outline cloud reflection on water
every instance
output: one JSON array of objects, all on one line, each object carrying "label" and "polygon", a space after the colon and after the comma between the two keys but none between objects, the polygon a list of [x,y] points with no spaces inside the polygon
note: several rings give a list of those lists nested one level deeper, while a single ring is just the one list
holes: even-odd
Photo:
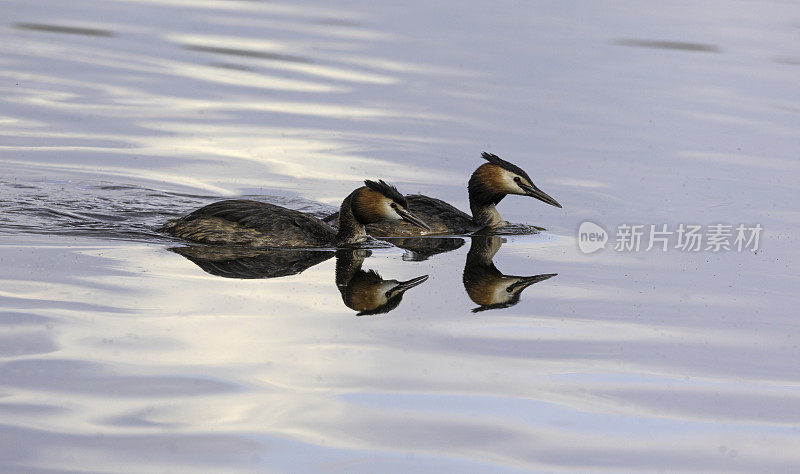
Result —
[{"label": "cloud reflection on water", "polygon": [[[709,442],[735,449],[741,442],[736,429],[716,426],[704,442],[687,435],[659,437],[636,445],[624,432],[602,440],[579,426],[613,426],[621,420],[678,418],[671,422],[679,433],[692,431],[686,423],[703,423],[723,417],[730,423],[748,423],[760,418],[776,446],[791,442],[772,427],[778,420],[772,415],[757,416],[741,408],[765,402],[772,392],[758,388],[739,401],[719,393],[721,408],[709,415],[702,396],[691,403],[689,392],[671,409],[642,391],[642,385],[612,375],[629,371],[651,373],[654,381],[687,385],[680,377],[688,373],[711,380],[738,380],[741,376],[761,378],[755,372],[743,371],[739,348],[711,339],[688,343],[677,326],[673,335],[658,334],[647,328],[607,322],[605,340],[599,339],[594,321],[575,319],[568,326],[551,319],[562,299],[548,299],[544,291],[487,318],[472,319],[460,279],[447,266],[464,262],[466,249],[436,255],[430,282],[420,286],[386,323],[375,325],[330,302],[339,299],[331,259],[294,276],[270,280],[231,280],[201,274],[157,247],[143,245],[79,250],[82,257],[93,260],[79,271],[109,285],[88,295],[60,282],[56,272],[47,284],[77,302],[111,299],[121,311],[101,318],[51,306],[39,309],[60,329],[53,336],[60,350],[52,361],[7,362],[2,368],[5,390],[31,390],[50,407],[62,407],[60,392],[71,392],[72,418],[97,420],[87,426],[134,430],[151,438],[156,430],[181,427],[171,437],[177,442],[186,433],[213,429],[222,445],[260,433],[344,449],[433,453],[477,460],[476,449],[492,439],[491,459],[502,464],[531,467],[558,464],[578,467],[594,465],[601,453],[613,453],[614,466],[641,467],[669,451],[674,459],[709,468],[729,466],[732,458],[705,455]],[[473,417],[456,407],[477,395],[542,404],[535,411],[553,422]],[[375,256],[392,273],[414,277],[426,263],[389,260],[384,249]],[[749,446],[745,461],[754,465],[785,466],[792,457],[778,458]],[[373,407],[361,401],[387,393],[408,394],[407,403]],[[109,407],[92,408],[97,390],[118,390],[126,396]],[[148,268],[147,279],[114,275],[114,267],[126,268],[128,259]],[[439,396],[453,397],[451,413],[423,408]],[[95,442],[65,425],[57,429],[75,445]],[[695,362],[716,353],[727,360],[698,373]],[[512,246],[496,255],[504,267],[519,267]],[[442,300],[462,312],[438,314],[425,308]],[[111,437],[105,452],[126,449],[127,440]],[[28,366],[59,372],[58,378],[38,377]],[[190,461],[192,450],[178,449],[180,466]],[[113,289],[119,284],[133,285],[127,297]],[[794,394],[786,391],[783,408],[795,405]],[[168,334],[177,343],[148,344]],[[65,247],[57,261],[66,260],[76,251]],[[565,426],[558,423],[568,412],[575,419]],[[685,357],[663,357],[674,352],[677,343]],[[189,376],[202,363],[204,378]],[[125,344],[115,343],[126,334],[137,334]],[[773,377],[789,368],[766,368]],[[97,362],[82,361],[88,348]],[[624,415],[617,414],[620,404],[628,407]],[[592,379],[580,374],[609,374]],[[540,329],[524,324],[532,318]],[[40,432],[41,440],[55,441]],[[728,363],[739,368],[729,373]],[[148,357],[140,357],[146,345]]]},{"label": "cloud reflection on water", "polygon": [[[36,116],[54,125],[63,114],[92,120],[71,120],[68,127],[29,128],[18,122],[18,132],[51,144],[48,148],[6,146],[5,152],[56,152],[68,149],[64,137],[74,137],[70,150],[97,151],[97,138],[120,139],[119,145],[108,142],[105,152],[119,156],[113,171],[106,159],[97,157],[108,172],[136,180],[172,175],[169,157],[201,159],[205,164],[205,177],[183,172],[183,184],[223,193],[230,160],[263,155],[271,156],[244,174],[258,178],[246,183],[240,168],[235,177],[241,187],[285,187],[286,181],[299,176],[321,183],[363,180],[363,167],[349,173],[347,163],[337,162],[323,172],[304,167],[300,163],[330,163],[331,150],[358,163],[364,156],[348,156],[338,134],[329,134],[330,139],[315,143],[318,132],[328,133],[323,121],[318,122],[299,138],[308,145],[293,150],[285,148],[286,140],[263,140],[266,131],[261,128],[276,113],[338,120],[455,120],[448,116],[436,116],[417,107],[396,108],[399,103],[377,102],[354,104],[351,90],[372,85],[388,87],[407,79],[399,77],[426,73],[418,64],[406,64],[397,70],[399,63],[353,53],[380,36],[352,20],[358,17],[344,11],[273,4],[260,4],[209,2],[190,6],[195,10],[226,12],[204,20],[215,26],[208,35],[197,34],[190,24],[172,24],[168,30],[127,22],[124,16],[109,18],[109,31],[122,31],[110,50],[86,42],[57,42],[40,33],[58,28],[19,21],[26,32],[25,42],[7,51],[12,62],[4,74],[19,81],[21,76],[15,68],[26,69],[20,86],[7,88],[6,102],[21,110],[37,109]],[[197,63],[198,54],[214,54],[237,58],[236,68],[221,68]],[[286,29],[338,39],[321,50],[312,43],[281,31]],[[160,17],[169,18],[188,4],[159,2]],[[35,74],[25,64],[33,60],[46,61],[54,73]],[[135,156],[153,155],[151,173],[144,174]],[[284,96],[267,95],[260,100],[247,90],[255,88],[284,92]],[[27,165],[46,172],[55,166],[46,160],[27,160]],[[271,40],[264,39],[264,22],[273,16],[277,21]],[[372,158],[373,166],[387,171],[396,165]],[[304,152],[310,148],[327,151],[324,161]],[[279,155],[283,162],[302,166],[268,166]],[[398,174],[405,177],[420,176],[421,167]],[[98,117],[113,118],[114,127],[101,126]],[[272,127],[278,136],[298,127]],[[112,50],[123,45],[126,49],[123,59]],[[347,54],[347,58],[326,54],[326,49]],[[398,136],[397,140],[414,140],[414,135]],[[338,17],[347,24],[330,25]],[[212,130],[200,124],[213,120]],[[301,99],[296,93],[312,93]],[[261,15],[251,27],[254,14]],[[117,136],[109,130],[123,130]]]}]

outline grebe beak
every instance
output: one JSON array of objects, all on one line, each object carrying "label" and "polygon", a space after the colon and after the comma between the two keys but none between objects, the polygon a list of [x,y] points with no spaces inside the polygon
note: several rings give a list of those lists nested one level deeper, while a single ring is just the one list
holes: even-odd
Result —
[{"label": "grebe beak", "polygon": [[401,293],[406,291],[425,282],[429,277],[427,274],[422,276],[418,277],[405,281],[399,283],[393,288],[389,291],[393,294]]},{"label": "grebe beak", "polygon": [[544,274],[522,278],[518,281],[507,287],[506,290],[509,293],[526,288],[534,284],[548,279],[558,275],[554,273],[555,274]]},{"label": "grebe beak", "polygon": [[401,219],[423,229],[427,231],[431,230],[430,227],[421,220],[412,214],[408,211],[404,209],[401,209],[399,205],[396,211],[401,217]]},{"label": "grebe beak", "polygon": [[519,182],[518,186],[525,191],[526,195],[533,197],[548,204],[552,205],[559,208],[563,207],[553,198],[538,188],[534,185],[529,185]]}]

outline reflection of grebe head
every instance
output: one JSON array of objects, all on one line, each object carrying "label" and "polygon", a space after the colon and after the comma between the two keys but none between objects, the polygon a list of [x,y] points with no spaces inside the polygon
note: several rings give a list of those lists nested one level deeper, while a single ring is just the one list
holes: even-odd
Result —
[{"label": "reflection of grebe head", "polygon": [[523,276],[505,275],[496,267],[492,260],[495,255],[502,245],[503,239],[495,235],[474,235],[472,239],[463,274],[463,284],[471,300],[480,306],[472,310],[474,312],[509,307],[518,303],[523,290],[532,285],[557,275],[555,274],[545,274],[530,276]]},{"label": "reflection of grebe head", "polygon": [[425,230],[430,230],[427,225],[408,210],[408,204],[406,198],[393,186],[381,180],[377,181],[365,180],[365,186],[356,190],[352,205],[353,214],[360,223],[365,225],[380,222],[384,220],[404,220]]},{"label": "reflection of grebe head", "polygon": [[427,274],[407,281],[383,280],[378,273],[373,270],[365,271],[359,269],[351,279],[342,293],[345,304],[353,310],[359,311],[358,316],[379,314],[386,313],[394,309],[400,304],[404,292],[428,280]]},{"label": "reflection of grebe head", "polygon": [[488,162],[478,167],[473,173],[468,183],[468,188],[470,200],[479,204],[498,204],[507,194],[513,194],[533,197],[553,206],[562,207],[557,201],[536,187],[526,172],[517,166],[492,154],[484,152],[481,157]]},{"label": "reflection of grebe head", "polygon": [[524,289],[534,284],[550,278],[558,274],[545,274],[525,277],[500,275],[487,275],[483,278],[478,279],[465,287],[469,295],[471,300],[480,306],[471,311],[475,312],[509,307],[517,304]]}]

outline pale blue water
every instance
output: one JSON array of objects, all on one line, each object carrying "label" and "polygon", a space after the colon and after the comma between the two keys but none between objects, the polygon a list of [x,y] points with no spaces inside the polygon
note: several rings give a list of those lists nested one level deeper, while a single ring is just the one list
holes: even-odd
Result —
[{"label": "pale blue water", "polygon": [[[459,2],[406,2],[394,6],[349,0],[332,5],[308,2],[112,0],[100,2],[8,1],[0,5],[0,430],[0,466],[6,472],[521,471],[792,471],[800,463],[797,294],[798,171],[800,6],[792,2]],[[504,295],[468,292],[462,275],[473,240],[446,242],[453,250],[423,258],[396,248],[375,248],[362,264],[388,281],[430,275],[389,312],[359,317],[335,279],[336,259],[331,253],[299,274],[270,279],[221,278],[208,271],[243,268],[215,260],[204,269],[169,249],[181,244],[152,230],[167,219],[226,196],[249,196],[324,215],[365,178],[386,178],[408,193],[423,191],[468,210],[465,183],[483,151],[496,153],[522,167],[563,209],[511,195],[497,207],[508,221],[546,227],[537,236],[506,235],[492,262],[502,275],[557,275],[526,288],[515,305],[476,312],[483,299]],[[762,224],[759,252],[579,252],[575,231],[587,219],[613,233],[619,224]],[[247,255],[249,268],[262,269],[274,255]]]}]

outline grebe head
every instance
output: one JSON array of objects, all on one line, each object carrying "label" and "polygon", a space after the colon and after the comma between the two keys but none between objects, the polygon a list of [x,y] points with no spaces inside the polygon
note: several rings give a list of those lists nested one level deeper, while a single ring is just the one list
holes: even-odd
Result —
[{"label": "grebe head", "polygon": [[386,313],[396,308],[402,300],[403,295],[406,291],[423,283],[429,278],[427,274],[407,281],[383,280],[379,274],[373,270],[364,271],[360,269],[352,278],[342,292],[343,300],[348,307],[359,312],[357,316],[381,314]]},{"label": "grebe head", "polygon": [[500,158],[496,155],[484,152],[481,157],[488,162],[478,167],[469,180],[468,187],[471,200],[484,204],[498,204],[506,194],[513,194],[533,197],[546,203],[560,208],[562,207],[557,201],[534,185],[531,179],[525,171],[513,164]]},{"label": "grebe head", "polygon": [[412,214],[408,209],[408,204],[406,198],[393,186],[381,180],[377,181],[364,180],[366,186],[359,189],[352,203],[353,213],[358,221],[364,225],[379,222],[385,220],[403,220],[426,230],[431,230],[424,222]]},{"label": "grebe head", "polygon": [[465,287],[471,300],[480,306],[471,312],[478,312],[493,309],[505,308],[516,305],[519,301],[523,290],[534,284],[548,279],[558,274],[546,274],[531,276],[520,276],[502,275],[495,269],[496,274],[489,274],[478,280],[472,285]]}]

